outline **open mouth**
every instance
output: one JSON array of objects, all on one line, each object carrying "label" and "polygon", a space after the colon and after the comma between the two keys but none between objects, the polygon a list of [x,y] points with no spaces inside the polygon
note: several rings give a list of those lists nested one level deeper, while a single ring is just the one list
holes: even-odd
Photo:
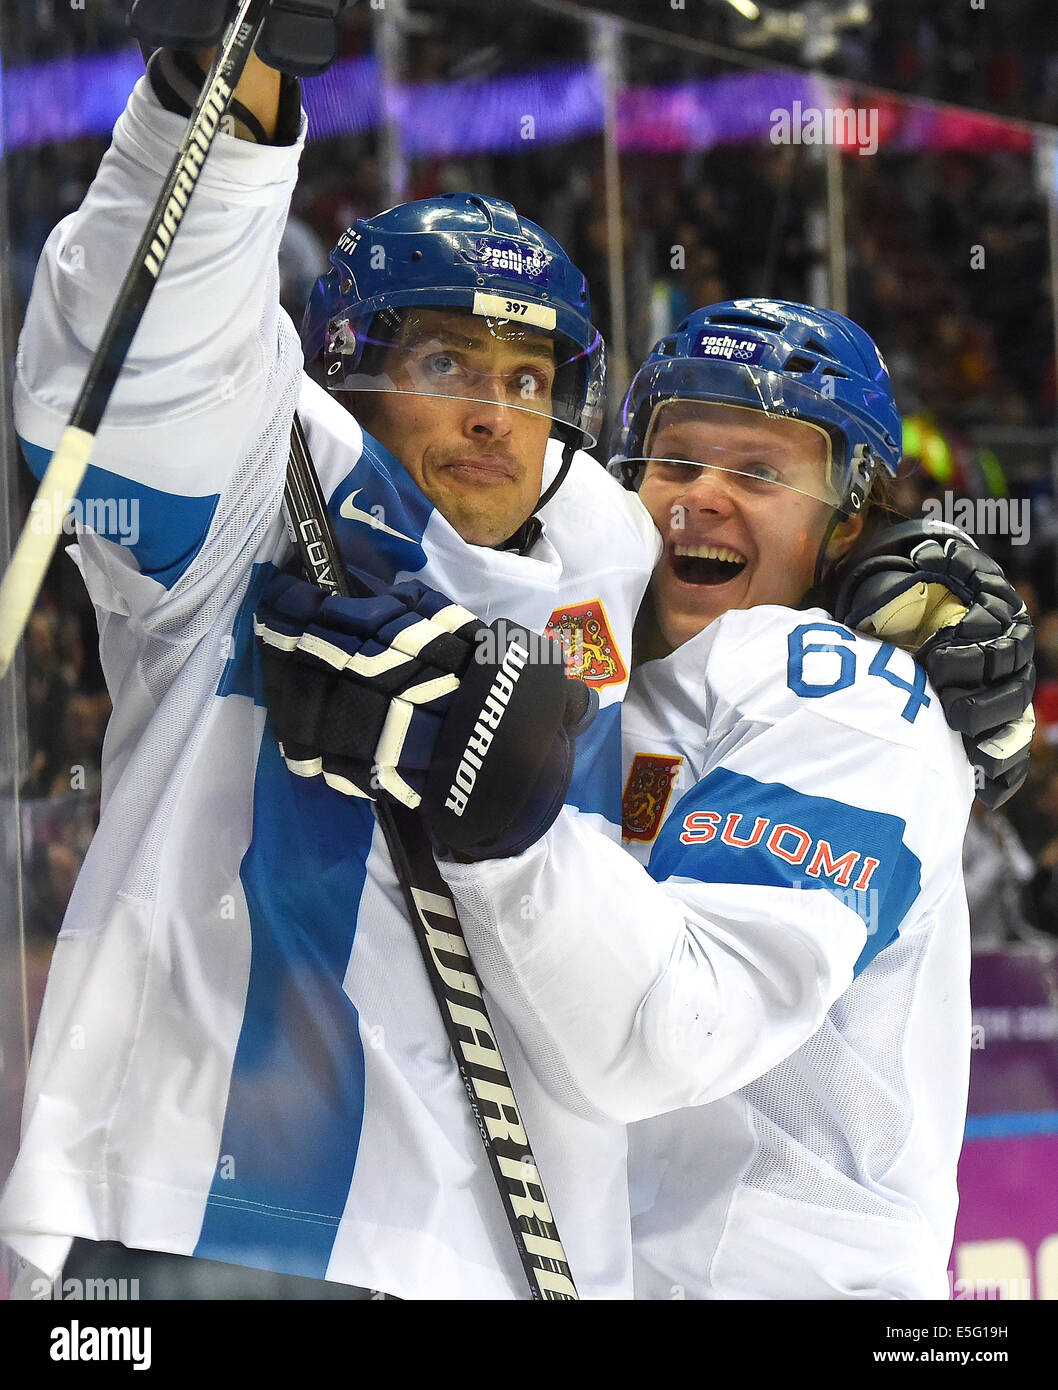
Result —
[{"label": "open mouth", "polygon": [[728,547],[705,545],[691,546],[675,545],[671,551],[671,560],[674,573],[681,582],[705,586],[719,585],[734,579],[746,567],[745,557]]}]

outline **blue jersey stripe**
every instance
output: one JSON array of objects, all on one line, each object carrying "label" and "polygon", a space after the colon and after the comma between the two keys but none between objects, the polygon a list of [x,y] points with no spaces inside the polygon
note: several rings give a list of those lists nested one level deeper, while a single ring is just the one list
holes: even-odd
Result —
[{"label": "blue jersey stripe", "polygon": [[[253,835],[240,871],[250,917],[251,960],[243,1024],[235,1056],[219,1158],[196,1253],[200,1256],[323,1278],[352,1177],[363,1118],[364,1060],[356,1010],[342,988],[354,939],[375,820],[369,803],[340,796],[320,781],[297,778],[286,769],[270,729],[264,730],[254,788]],[[263,678],[251,622],[260,592],[276,567],[256,564],[232,632],[232,651],[217,690],[220,696],[242,695],[264,705]]]},{"label": "blue jersey stripe", "polygon": [[434,508],[401,463],[373,437],[364,432],[362,453],[353,469],[334,490],[328,504],[341,554],[350,566],[366,570],[390,584],[400,572],[415,573],[426,565],[426,556],[421,539]]},{"label": "blue jersey stripe", "polygon": [[276,567],[269,562],[253,564],[250,582],[234,623],[231,636],[231,650],[218,686],[218,695],[225,696],[234,694],[247,696],[263,707],[266,703],[262,668],[253,631],[253,617],[263,588],[276,571]]},{"label": "blue jersey stripe", "polygon": [[[96,533],[117,544],[125,544],[137,561],[140,571],[168,589],[173,587],[194,561],[203,545],[219,501],[219,493],[196,497],[164,492],[90,464],[77,495],[82,521]],[[35,476],[42,478],[53,452],[19,437],[28,465]],[[44,506],[50,506],[51,499],[43,498]]]},{"label": "blue jersey stripe", "polygon": [[899,926],[921,889],[921,862],[902,842],[906,823],[898,817],[799,792],[783,783],[764,783],[726,768],[717,768],[686,793],[668,817],[651,854],[648,870],[658,882],[674,877],[700,881],[827,890],[862,917],[869,935],[855,967],[857,974],[898,935]]},{"label": "blue jersey stripe", "polygon": [[964,1136],[968,1139],[998,1138],[1058,1134],[1058,1110],[1034,1112],[1018,1112],[967,1116]]},{"label": "blue jersey stripe", "polygon": [[576,755],[573,774],[566,801],[586,813],[593,812],[601,814],[614,826],[621,825],[621,706],[618,701],[600,709],[591,725],[576,741]]},{"label": "blue jersey stripe", "polygon": [[339,797],[323,783],[296,778],[286,769],[273,738],[266,732],[261,745],[254,791],[253,837],[240,871],[250,916],[252,948],[244,1018],[233,1067],[217,1168],[195,1254],[200,1256],[319,1278],[325,1276],[338,1225],[348,1197],[363,1120],[365,1066],[356,1009],[342,988],[355,934],[374,822],[370,803]]}]

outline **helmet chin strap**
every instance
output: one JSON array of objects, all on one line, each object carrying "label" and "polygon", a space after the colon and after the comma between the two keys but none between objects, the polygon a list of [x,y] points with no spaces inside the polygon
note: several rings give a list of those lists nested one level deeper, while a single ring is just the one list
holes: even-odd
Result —
[{"label": "helmet chin strap", "polygon": [[572,441],[564,441],[560,466],[555,477],[536,502],[532,513],[509,538],[494,548],[503,551],[514,551],[520,554],[527,553],[537,541],[542,533],[542,525],[536,513],[540,511],[556,492],[568,473],[577,447]]},{"label": "helmet chin strap", "polygon": [[876,464],[867,446],[862,444],[855,447],[851,464],[850,480],[845,496],[828,519],[817,555],[811,593],[817,592],[822,581],[827,560],[827,549],[838,525],[862,512],[876,469]]},{"label": "helmet chin strap", "polygon": [[817,555],[812,585],[813,592],[818,590],[822,580],[827,561],[827,549],[835,531],[838,525],[849,517],[849,512],[840,506],[834,510],[828,519],[820,544]]}]

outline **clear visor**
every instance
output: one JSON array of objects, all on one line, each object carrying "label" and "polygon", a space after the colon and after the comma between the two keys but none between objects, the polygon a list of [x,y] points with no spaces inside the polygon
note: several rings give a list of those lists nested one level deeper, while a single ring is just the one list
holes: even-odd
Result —
[{"label": "clear visor", "polygon": [[721,483],[747,495],[772,494],[776,488],[798,493],[836,507],[842,504],[843,491],[838,478],[843,470],[835,461],[833,439],[822,426],[744,406],[682,399],[659,402],[644,434],[644,454],[627,462],[640,465],[642,482],[652,478],[676,482],[691,481],[706,470]]},{"label": "clear visor", "polygon": [[[388,392],[473,403],[510,423],[533,416],[577,430],[588,447],[596,442],[592,411],[585,406],[601,393],[604,364],[602,339],[583,351],[564,336],[540,325],[554,322],[554,312],[528,302],[520,307],[538,322],[510,319],[456,309],[405,309],[376,313],[368,335],[357,338],[355,326],[343,315],[328,324],[324,358],[328,389],[358,392]],[[508,300],[505,306],[514,311],[520,305]]]}]

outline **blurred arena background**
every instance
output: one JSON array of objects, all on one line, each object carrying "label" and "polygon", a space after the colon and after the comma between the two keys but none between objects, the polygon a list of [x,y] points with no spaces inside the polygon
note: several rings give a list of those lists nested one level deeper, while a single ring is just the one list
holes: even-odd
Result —
[{"label": "blurred arena background", "polygon": [[[1037,747],[1028,784],[1001,812],[975,810],[967,837],[966,872],[975,952],[973,1066],[952,1281],[953,1297],[1058,1298],[1058,834],[1058,161],[1058,11],[1053,0],[892,0],[843,4],[835,0],[631,0],[592,7],[555,0],[363,0],[345,16],[341,63],[304,87],[312,128],[282,252],[283,301],[296,319],[332,244],[350,221],[406,198],[469,188],[507,198],[561,239],[592,285],[596,320],[610,346],[612,402],[619,401],[632,367],[687,309],[731,296],[767,294],[831,305],[862,321],[885,351],[906,423],[900,506],[910,516],[929,508],[969,529],[1006,567],[1038,625]],[[52,945],[99,811],[99,751],[110,707],[97,655],[94,616],[76,568],[60,549],[33,615],[14,676],[0,686],[0,1179],[14,1157],[27,1058]],[[10,427],[10,381],[15,345],[38,254],[51,227],[80,202],[143,60],[124,30],[125,0],[4,0],[0,80],[3,395],[0,404],[0,561],[4,562],[36,490]],[[851,111],[858,119],[822,143],[813,138],[812,113]]]}]

